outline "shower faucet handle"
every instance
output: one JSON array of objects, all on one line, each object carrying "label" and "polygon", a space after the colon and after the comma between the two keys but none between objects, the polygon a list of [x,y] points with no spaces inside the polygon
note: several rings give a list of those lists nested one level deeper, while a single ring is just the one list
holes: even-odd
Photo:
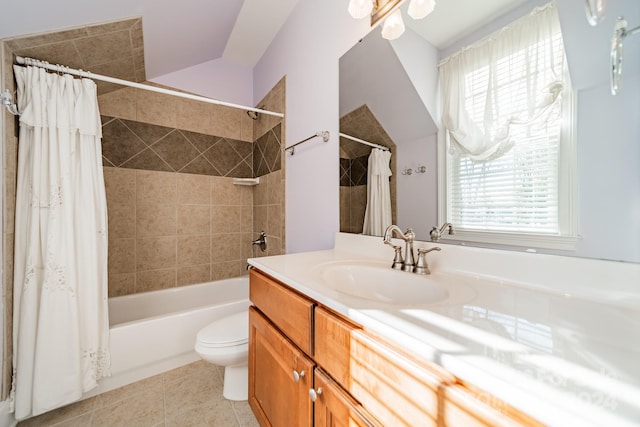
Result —
[{"label": "shower faucet handle", "polygon": [[266,233],[262,230],[258,239],[252,241],[252,245],[258,245],[263,253],[264,252],[265,252],[267,248],[267,242]]}]

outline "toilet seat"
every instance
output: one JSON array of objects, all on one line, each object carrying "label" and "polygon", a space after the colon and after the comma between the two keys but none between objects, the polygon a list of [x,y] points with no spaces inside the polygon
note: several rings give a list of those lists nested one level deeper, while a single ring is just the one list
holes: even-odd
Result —
[{"label": "toilet seat", "polygon": [[213,322],[199,331],[196,339],[199,346],[204,347],[211,348],[230,347],[242,345],[248,343],[248,313],[244,310]]}]

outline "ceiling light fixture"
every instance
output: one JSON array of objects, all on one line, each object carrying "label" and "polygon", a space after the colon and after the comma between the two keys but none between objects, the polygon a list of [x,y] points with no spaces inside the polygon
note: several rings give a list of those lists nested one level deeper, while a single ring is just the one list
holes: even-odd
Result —
[{"label": "ceiling light fixture", "polygon": [[590,25],[595,26],[604,19],[607,5],[607,0],[585,0],[585,11],[587,15],[587,19]]},{"label": "ceiling light fixture", "polygon": [[351,16],[355,19],[360,19],[370,15],[373,9],[373,0],[350,0],[348,7],[348,11]]},{"label": "ceiling light fixture", "polygon": [[389,15],[385,20],[383,26],[381,34],[384,39],[391,40],[397,39],[399,37],[404,33],[405,27],[400,9],[397,9]]},{"label": "ceiling light fixture", "polygon": [[435,0],[411,0],[408,10],[408,15],[412,18],[416,20],[422,19],[428,15],[434,10],[435,6]]},{"label": "ceiling light fixture", "polygon": [[[407,0],[349,0],[348,11],[353,18],[360,19],[370,15],[371,17],[371,27],[384,17],[382,32],[382,37],[389,40],[397,39],[405,30],[403,19],[399,6]],[[434,9],[436,4],[436,0],[410,0],[408,11],[409,16],[416,20],[421,19],[429,15]]]}]

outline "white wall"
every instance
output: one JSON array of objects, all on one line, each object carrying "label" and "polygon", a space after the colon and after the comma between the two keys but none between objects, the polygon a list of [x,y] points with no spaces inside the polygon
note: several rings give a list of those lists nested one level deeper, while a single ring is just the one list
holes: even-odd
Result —
[{"label": "white wall", "polygon": [[[354,46],[339,59],[339,113],[341,117],[366,104],[394,143],[400,147],[406,142],[437,133],[437,128],[406,69],[406,65],[399,56],[394,44],[382,38],[378,31],[374,31]],[[403,37],[413,31],[407,30]],[[429,75],[422,70],[424,75]]]},{"label": "white wall", "polygon": [[[330,143],[309,142],[292,158],[287,158],[287,248],[289,252],[327,248],[332,246],[333,233],[339,226],[338,165],[338,61],[340,56],[368,31],[366,22],[353,20],[346,11],[345,2],[328,2],[301,0],[286,25],[254,70],[254,99],[260,99],[283,75],[287,75],[287,143],[291,144],[321,129],[331,130],[332,136]],[[572,255],[640,262],[640,240],[638,232],[640,197],[640,158],[637,147],[640,140],[638,83],[633,80],[640,67],[626,69],[625,94],[614,101],[613,107],[605,112],[602,107],[611,105],[606,82],[580,83],[578,118],[578,158],[580,197],[578,209],[579,231],[583,238],[576,252]],[[558,0],[563,28],[568,28],[572,35],[566,40],[567,49],[590,61],[583,73],[594,67],[608,67],[607,51],[596,53],[586,41],[592,38],[594,29],[581,24],[586,21],[583,3],[572,0]],[[612,14],[624,11],[632,27],[640,23],[640,3],[635,0],[620,0]],[[631,56],[640,44],[640,36],[625,40],[626,57]],[[608,33],[614,21],[611,16],[605,21]],[[570,52],[569,63],[576,59]],[[620,157],[613,158],[615,153],[620,153]],[[535,0],[531,4],[544,2]]]},{"label": "white wall", "polygon": [[[404,143],[401,149],[397,150],[397,224],[403,229],[412,227],[418,240],[429,240],[429,233],[432,227],[438,226],[437,221],[437,155],[436,151],[437,143],[436,134],[427,137]],[[423,174],[414,172],[420,166],[425,166],[427,170]],[[411,175],[403,175],[402,171],[407,168],[415,170]]]},{"label": "white wall", "polygon": [[151,81],[156,83],[227,102],[250,106],[254,106],[253,101],[253,70],[245,66],[235,64],[223,58],[210,61],[151,79]]},{"label": "white wall", "polygon": [[609,52],[615,17],[623,15],[629,22],[629,29],[640,24],[640,3],[636,0],[619,0],[608,3],[607,18],[596,27],[589,26],[582,10],[573,0],[557,0],[572,82],[578,97],[578,182],[579,188],[578,231],[582,238],[576,252],[580,256],[636,262],[640,261],[640,36],[630,36],[624,41],[623,89],[617,96],[611,95],[609,85]]},{"label": "white wall", "polygon": [[286,75],[286,144],[291,145],[321,130],[329,130],[332,136],[327,144],[317,138],[301,145],[294,156],[287,155],[286,166],[286,244],[288,253],[329,248],[333,246],[334,233],[339,229],[339,140],[338,136],[339,118],[338,100],[339,96],[338,63],[340,56],[369,31],[366,20],[354,21],[347,12],[345,1],[301,0],[285,25],[254,70],[254,100],[260,100],[282,76]]},{"label": "white wall", "polygon": [[582,90],[578,93],[578,111],[579,115],[578,132],[579,232],[582,238],[577,251],[581,256],[640,262],[640,74],[627,73],[624,77],[624,86],[622,92],[615,96],[610,95],[609,83]]},{"label": "white wall", "polygon": [[422,100],[435,124],[437,127],[439,120],[438,113],[439,107],[437,104],[438,80],[438,65],[439,52],[436,48],[416,33],[410,29],[409,29],[399,38],[390,42],[394,50],[414,86],[417,93]]}]

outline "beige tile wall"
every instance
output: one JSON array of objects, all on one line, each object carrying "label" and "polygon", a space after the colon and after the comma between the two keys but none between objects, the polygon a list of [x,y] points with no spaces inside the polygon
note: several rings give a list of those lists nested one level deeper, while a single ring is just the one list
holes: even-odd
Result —
[{"label": "beige tile wall", "polygon": [[367,199],[367,185],[361,185],[359,186],[340,186],[340,231],[343,232],[360,234],[363,230],[364,221]]},{"label": "beige tile wall", "polygon": [[196,101],[134,88],[127,87],[99,96],[99,107],[102,115],[114,117],[173,128],[177,128],[189,131],[250,142],[254,142],[253,133],[254,122],[243,110]]},{"label": "beige tile wall", "polygon": [[[254,187],[253,214],[253,232],[256,237],[263,229],[267,236],[267,251],[262,252],[255,246],[253,256],[258,257],[270,255],[278,255],[286,253],[285,237],[285,170],[286,156],[282,155],[280,159],[280,168],[260,177],[260,184]],[[258,140],[265,134],[281,124],[280,136],[281,150],[286,146],[285,131],[285,119],[272,116],[261,115],[254,123],[253,129],[254,141]],[[273,88],[257,105],[272,111],[285,112],[286,100],[286,79],[284,76]]]},{"label": "beige tile wall", "polygon": [[251,242],[253,238],[253,187],[233,185],[231,178],[106,167],[104,171],[109,219],[109,296],[115,296],[185,285],[238,276],[243,274],[247,258],[253,256]]},{"label": "beige tile wall", "polygon": [[[109,295],[114,296],[172,287],[238,276],[245,273],[246,258],[285,253],[284,188],[284,155],[280,170],[261,176],[259,185],[253,187],[233,185],[232,178],[104,167],[109,219]],[[284,111],[284,92],[285,82],[284,77],[259,104],[276,111]],[[264,115],[254,122],[241,110],[236,110],[253,123],[250,132],[256,140],[283,120]],[[127,97],[121,99],[121,104],[104,107],[104,97],[118,97],[122,91],[116,91],[100,97],[101,113],[129,119],[134,117],[123,117],[128,108]],[[263,252],[251,243],[264,230],[267,235],[267,251]],[[171,119],[167,121],[156,119],[153,124],[171,127],[188,128],[189,124]],[[152,108],[158,111],[157,117],[170,117],[159,109],[173,109],[171,101],[158,104],[154,101]],[[147,107],[135,97],[136,109],[144,111]],[[281,143],[285,144],[283,135]]]},{"label": "beige tile wall", "polygon": [[282,190],[284,187],[284,175],[282,169],[260,177],[260,184],[254,188],[253,215],[253,226],[254,234],[265,230],[267,237],[267,251],[263,252],[256,247],[254,250],[254,256],[258,257],[270,255],[279,255],[285,253],[284,242],[284,193]]},{"label": "beige tile wall", "polygon": [[[282,169],[260,177],[260,184],[254,187],[233,185],[232,178],[104,167],[109,215],[109,295],[114,296],[160,289],[244,275],[247,257],[284,254],[284,173]],[[183,122],[165,111],[176,107],[170,100],[153,97],[128,96],[132,93],[124,89],[100,97],[101,113],[127,119],[141,120],[141,115],[127,116],[132,101],[137,111],[155,110],[153,124],[202,132],[210,130],[191,127],[192,119]],[[240,114],[223,114],[218,116],[236,124],[236,119],[253,122],[250,130],[236,126],[241,134],[231,134],[224,129],[235,129],[227,124],[217,128],[221,133],[234,138],[263,134],[271,130],[267,125],[277,125],[280,121],[264,115],[254,122],[240,109]],[[265,104],[273,105],[284,101],[284,79],[264,99]],[[267,235],[269,247],[265,253],[250,243],[264,230]],[[215,115],[215,106],[209,106],[200,113],[207,118]],[[110,103],[117,98],[119,103]],[[284,107],[273,108],[282,111]]]}]

